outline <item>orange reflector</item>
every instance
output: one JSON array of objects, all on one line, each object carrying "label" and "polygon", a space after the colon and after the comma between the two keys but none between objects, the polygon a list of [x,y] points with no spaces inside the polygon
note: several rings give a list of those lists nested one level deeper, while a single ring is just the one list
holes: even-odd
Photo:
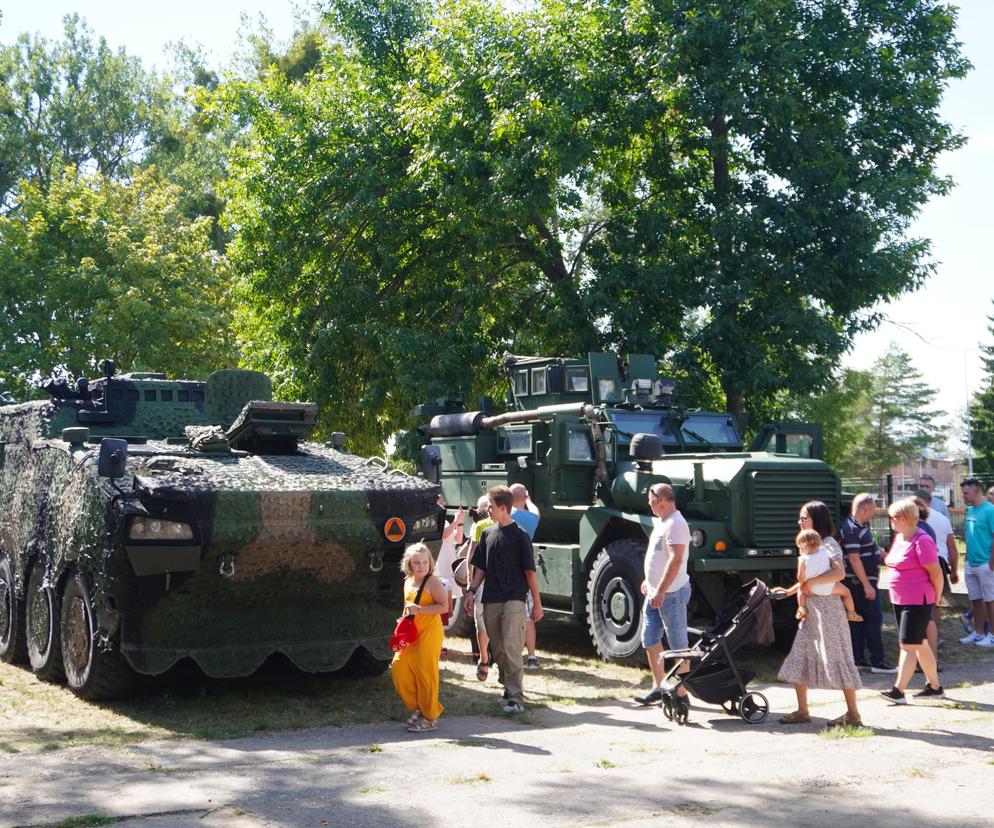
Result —
[{"label": "orange reflector", "polygon": [[720,552],[724,552],[727,548],[727,544],[723,541],[718,541],[715,545],[715,551]]},{"label": "orange reflector", "polygon": [[393,542],[402,541],[406,534],[406,526],[403,520],[398,517],[391,517],[386,523],[384,527],[384,534],[387,540]]}]

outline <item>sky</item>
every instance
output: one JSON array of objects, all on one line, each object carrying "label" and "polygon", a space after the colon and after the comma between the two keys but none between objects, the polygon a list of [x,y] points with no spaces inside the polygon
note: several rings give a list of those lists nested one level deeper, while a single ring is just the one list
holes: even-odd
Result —
[{"label": "sky", "polygon": [[[928,202],[909,234],[930,238],[937,273],[918,291],[880,308],[886,320],[877,331],[857,337],[843,364],[866,369],[893,341],[909,353],[927,383],[937,390],[937,407],[948,413],[942,424],[961,420],[968,392],[976,391],[983,375],[979,345],[994,345],[988,317],[994,314],[994,260],[988,247],[994,240],[992,197],[994,190],[994,71],[994,0],[961,0],[957,34],[974,69],[966,78],[951,84],[943,100],[942,115],[969,139],[965,147],[940,158],[939,173],[953,177],[956,186],[949,195]],[[171,64],[165,45],[182,40],[191,46],[200,44],[215,63],[221,65],[235,52],[243,14],[252,22],[262,13],[276,38],[286,40],[292,34],[295,20],[312,6],[310,2],[293,3],[282,0],[175,0],[160,4],[94,0],[67,2],[55,0],[0,0],[0,43],[9,43],[20,31],[39,32],[50,39],[60,37],[62,16],[77,11],[113,47],[123,47],[131,54],[140,56],[147,67],[168,68]]]}]

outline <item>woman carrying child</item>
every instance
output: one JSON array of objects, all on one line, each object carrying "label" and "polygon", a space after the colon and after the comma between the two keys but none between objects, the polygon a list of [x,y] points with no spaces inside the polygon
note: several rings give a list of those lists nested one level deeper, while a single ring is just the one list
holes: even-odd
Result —
[{"label": "woman carrying child", "polygon": [[449,599],[447,590],[438,577],[432,574],[433,562],[428,547],[422,542],[407,547],[401,562],[401,569],[406,577],[404,584],[404,613],[413,617],[418,633],[416,640],[396,654],[391,665],[391,673],[396,692],[411,713],[407,721],[407,731],[415,733],[434,731],[437,727],[437,720],[444,708],[439,702],[439,663],[444,635],[441,616],[448,609]]},{"label": "woman carrying child", "polygon": [[[835,529],[829,508],[821,501],[810,501],[801,508],[798,523],[802,530],[812,529],[818,534],[830,560],[830,570],[818,575],[808,574],[799,588],[805,595],[806,617],[801,621],[792,647],[779,672],[778,678],[793,684],[797,700],[797,709],[779,719],[782,724],[798,724],[811,722],[808,704],[808,688],[842,690],[847,708],[846,713],[829,722],[830,727],[861,724],[855,693],[862,685],[853,657],[849,626],[842,603],[833,595],[819,595],[814,591],[820,586],[840,582],[845,575],[841,548],[834,539]],[[788,591],[776,589],[782,594]]]},{"label": "woman carrying child", "polygon": [[[797,592],[798,611],[795,618],[803,621],[807,616],[806,602],[807,598],[802,589],[805,582],[831,570],[831,560],[827,548],[818,532],[812,529],[804,529],[797,535],[795,542],[799,551],[797,574],[797,583],[787,591],[788,595]],[[833,583],[813,583],[811,588],[814,595],[824,596],[835,595],[841,599],[850,622],[859,623],[865,619],[856,612],[852,593],[840,582]]]}]

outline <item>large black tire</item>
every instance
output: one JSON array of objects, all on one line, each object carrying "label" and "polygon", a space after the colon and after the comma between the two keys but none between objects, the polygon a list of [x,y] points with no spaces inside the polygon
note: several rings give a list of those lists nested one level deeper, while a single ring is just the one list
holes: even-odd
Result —
[{"label": "large black tire", "polygon": [[23,595],[18,596],[14,581],[13,572],[9,558],[5,554],[0,554],[0,661],[13,664],[24,663],[27,659],[27,647],[25,631],[25,603]]},{"label": "large black tire", "polygon": [[45,567],[37,561],[31,570],[26,597],[26,630],[28,657],[32,670],[39,679],[50,682],[61,682],[64,678],[61,641],[61,609],[55,588],[45,584]]},{"label": "large black tire", "polygon": [[82,698],[95,701],[119,698],[130,693],[137,685],[137,676],[116,649],[104,649],[97,644],[95,618],[91,590],[84,575],[76,571],[66,581],[62,594],[61,619],[63,664],[67,684],[74,694]]},{"label": "large black tire", "polygon": [[604,660],[634,666],[647,666],[647,658],[641,643],[642,604],[643,598],[640,591],[643,575],[644,542],[633,539],[623,539],[610,542],[595,560],[588,579],[587,602],[588,627],[595,649]]}]

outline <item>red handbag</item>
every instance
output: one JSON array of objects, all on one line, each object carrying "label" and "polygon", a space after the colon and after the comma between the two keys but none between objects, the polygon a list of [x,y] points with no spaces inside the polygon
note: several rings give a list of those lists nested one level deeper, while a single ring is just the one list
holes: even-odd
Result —
[{"label": "red handbag", "polygon": [[[412,644],[417,640],[418,632],[413,615],[408,614],[401,617],[398,621],[389,643],[390,649],[394,652],[399,652]],[[426,584],[430,576],[430,572],[423,580],[413,603],[418,604]]]}]

